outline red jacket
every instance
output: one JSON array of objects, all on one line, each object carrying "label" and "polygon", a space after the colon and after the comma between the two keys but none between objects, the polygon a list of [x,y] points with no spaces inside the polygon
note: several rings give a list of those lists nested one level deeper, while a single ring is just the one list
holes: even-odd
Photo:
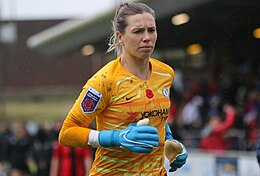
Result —
[{"label": "red jacket", "polygon": [[223,138],[224,132],[225,132],[232,127],[235,119],[235,115],[236,115],[235,111],[233,111],[226,114],[226,116],[225,121],[220,123],[215,127],[212,130],[210,134],[201,138],[200,144],[199,144],[201,149],[210,150],[222,150],[222,151],[227,149],[227,144],[224,137]]}]

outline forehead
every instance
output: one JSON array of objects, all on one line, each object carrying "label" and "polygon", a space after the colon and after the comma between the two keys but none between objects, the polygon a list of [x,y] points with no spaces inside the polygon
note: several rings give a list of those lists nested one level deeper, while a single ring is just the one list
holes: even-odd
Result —
[{"label": "forehead", "polygon": [[151,27],[155,27],[156,25],[154,17],[149,13],[143,13],[141,14],[131,15],[126,17],[127,27],[130,28],[134,28]]}]

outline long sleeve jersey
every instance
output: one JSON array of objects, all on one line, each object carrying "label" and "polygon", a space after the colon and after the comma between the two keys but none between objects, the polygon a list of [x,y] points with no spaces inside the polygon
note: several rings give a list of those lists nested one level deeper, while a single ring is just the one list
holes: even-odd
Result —
[{"label": "long sleeve jersey", "polygon": [[141,80],[125,69],[120,63],[120,57],[110,62],[102,68],[92,77],[88,80],[74,105],[68,114],[60,131],[59,140],[61,144],[74,147],[87,147],[88,137],[91,129],[87,128],[96,117],[96,126],[98,131],[107,130],[121,130],[125,128],[130,124],[135,123],[139,120],[145,118],[149,118],[149,125],[156,127],[160,138],[159,147],[155,149],[149,154],[138,154],[126,149],[118,147],[112,147],[108,148],[100,147],[96,150],[95,157],[90,175],[111,175],[115,176],[120,175],[164,175],[166,172],[164,168],[164,153],[165,127],[166,121],[170,111],[170,88],[174,79],[174,72],[171,67],[155,59],[150,58],[150,63],[152,70],[149,80]]}]

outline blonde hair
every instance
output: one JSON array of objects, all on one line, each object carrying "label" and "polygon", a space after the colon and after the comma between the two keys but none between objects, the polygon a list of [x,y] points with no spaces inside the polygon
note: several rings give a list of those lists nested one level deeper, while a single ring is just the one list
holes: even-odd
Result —
[{"label": "blonde hair", "polygon": [[126,18],[127,16],[145,13],[150,13],[154,18],[155,20],[155,11],[145,4],[132,2],[133,3],[124,3],[120,5],[117,9],[113,20],[112,21],[112,28],[113,32],[110,37],[108,43],[108,47],[107,52],[110,52],[114,50],[116,55],[119,56],[122,52],[122,48],[115,34],[118,31],[123,34],[124,34],[126,26],[127,28]]}]

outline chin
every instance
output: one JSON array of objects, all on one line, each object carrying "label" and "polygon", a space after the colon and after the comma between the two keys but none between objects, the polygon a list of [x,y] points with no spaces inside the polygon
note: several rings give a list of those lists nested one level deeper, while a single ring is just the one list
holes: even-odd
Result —
[{"label": "chin", "polygon": [[150,59],[150,56],[143,56],[139,57],[139,59],[144,60]]},{"label": "chin", "polygon": [[140,58],[145,59],[149,59],[151,55],[150,51],[149,53],[143,53],[139,55]]}]

